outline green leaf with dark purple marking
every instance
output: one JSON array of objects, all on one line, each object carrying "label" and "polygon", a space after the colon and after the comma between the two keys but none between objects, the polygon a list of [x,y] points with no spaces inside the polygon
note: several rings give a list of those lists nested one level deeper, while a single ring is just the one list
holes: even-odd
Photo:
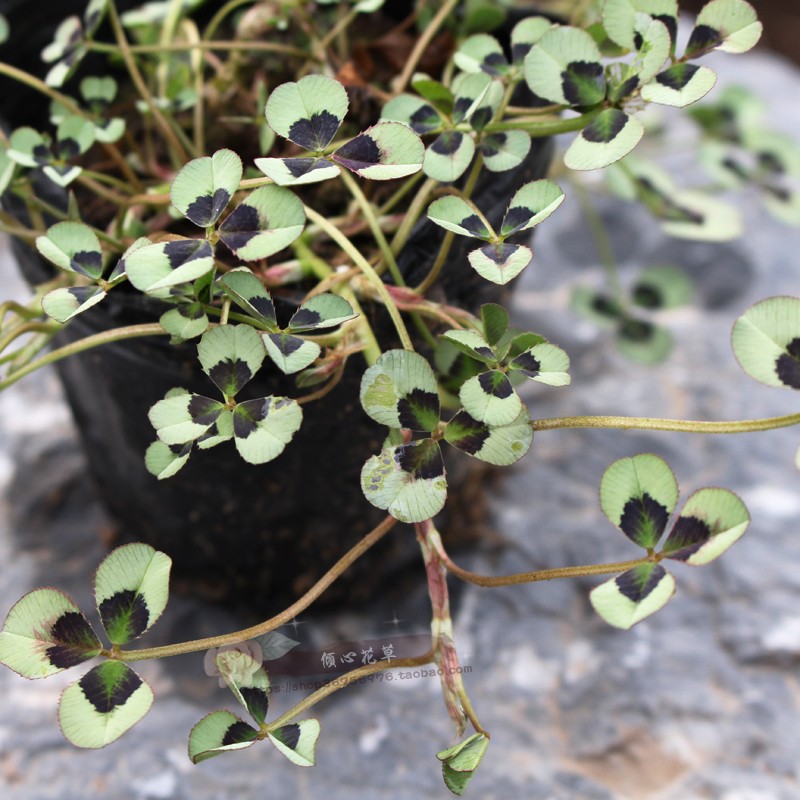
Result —
[{"label": "green leaf with dark purple marking", "polygon": [[744,504],[734,493],[722,488],[704,488],[692,494],[685,504],[662,548],[663,555],[667,558],[678,560],[694,566],[702,566],[717,558],[743,536],[749,524],[750,516]]},{"label": "green leaf with dark purple marking", "polygon": [[480,146],[486,168],[494,172],[504,172],[515,168],[522,164],[530,151],[531,143],[530,135],[526,132],[521,130],[512,130],[488,135],[481,140]]},{"label": "green leaf with dark purple marking", "polygon": [[340,174],[340,168],[326,158],[318,157],[292,157],[290,158],[258,158],[254,160],[255,165],[268,177],[280,186],[293,186],[314,183],[334,178]]},{"label": "green leaf with dark purple marking", "polygon": [[605,98],[606,85],[600,51],[589,33],[581,29],[567,26],[552,26],[531,49],[524,59],[524,75],[530,89],[537,95],[554,103],[578,107],[595,105]]},{"label": "green leaf with dark purple marking", "polygon": [[448,423],[444,432],[444,439],[453,446],[478,459],[497,466],[505,466],[515,463],[525,455],[531,447],[533,434],[527,409],[523,407],[518,417],[511,424],[499,426],[490,426],[473,418],[464,410],[459,411]]},{"label": "green leaf with dark purple marking", "polygon": [[530,50],[552,26],[552,22],[544,17],[533,16],[523,19],[514,26],[511,33],[511,52],[514,65],[518,67],[522,65],[526,56]]},{"label": "green leaf with dark purple marking", "polygon": [[422,167],[424,172],[427,176],[444,183],[454,182],[464,173],[471,162],[475,152],[475,143],[471,136],[461,131],[445,131],[437,137],[434,141],[425,151]]},{"label": "green leaf with dark purple marking", "polygon": [[645,563],[626,572],[600,585],[590,593],[590,600],[596,612],[610,625],[625,630],[661,609],[675,593],[675,580],[661,565],[653,563]]},{"label": "green leaf with dark purple marking", "polygon": [[86,38],[91,38],[94,34],[102,21],[106,13],[109,4],[109,0],[89,0],[84,11],[83,20]]},{"label": "green leaf with dark purple marking", "polygon": [[202,396],[191,394],[181,388],[169,391],[166,396],[151,407],[148,413],[149,420],[155,429],[159,440],[168,445],[182,445],[195,440],[206,432],[225,408],[223,403]]},{"label": "green leaf with dark purple marking", "polygon": [[53,41],[42,50],[41,57],[46,64],[56,62],[44,79],[48,86],[60,87],[74,71],[88,51],[83,41],[84,35],[80,18],[76,16],[70,16],[62,20],[55,32]]},{"label": "green leaf with dark purple marking", "polygon": [[376,362],[363,373],[360,390],[360,400],[365,412],[378,423],[394,429],[405,428],[420,431],[433,431],[438,427],[440,408],[437,382],[433,370],[425,358],[417,353],[397,349],[388,351],[381,355]]},{"label": "green leaf with dark purple marking", "polygon": [[509,315],[507,310],[501,305],[494,303],[486,303],[481,306],[481,318],[484,335],[486,340],[489,345],[494,345],[507,333],[509,322]]},{"label": "green leaf with dark purple marking", "polygon": [[678,500],[678,486],[673,472],[663,459],[651,454],[641,454],[630,458],[623,458],[613,463],[604,473],[600,487],[600,500],[602,509],[611,522],[618,527],[636,544],[647,549],[655,547],[664,531],[669,517]]},{"label": "green leaf with dark purple marking", "polygon": [[225,752],[244,749],[251,746],[257,739],[258,731],[233,714],[227,711],[215,711],[201,719],[192,729],[189,738],[188,750],[191,761],[195,764]]},{"label": "green leaf with dark purple marking", "polygon": [[461,402],[468,413],[477,420],[491,426],[499,426],[511,424],[517,419],[523,409],[522,402],[514,390],[510,381],[506,374],[499,370],[491,370],[469,379],[463,385],[459,394]]},{"label": "green leaf with dark purple marking", "polygon": [[286,330],[292,333],[298,333],[331,328],[353,319],[357,316],[348,301],[341,297],[330,293],[322,293],[311,297],[302,303],[290,320]]},{"label": "green leaf with dark purple marking", "polygon": [[639,120],[618,109],[612,108],[603,111],[588,125],[575,138],[565,154],[564,162],[567,167],[577,170],[589,170],[602,168],[615,162],[627,155],[639,142],[644,132],[644,126]]},{"label": "green leaf with dark purple marking", "polygon": [[86,661],[98,655],[102,646],[87,620],[67,594],[51,588],[35,590],[23,596],[10,610],[0,633],[0,662],[24,677],[33,679],[46,677]]},{"label": "green leaf with dark purple marking", "polygon": [[145,455],[145,466],[150,473],[160,480],[173,476],[185,465],[189,458],[192,446],[191,442],[183,444],[168,445],[160,440],[155,440],[147,449]]},{"label": "green leaf with dark purple marking", "polygon": [[314,342],[283,332],[276,333],[264,333],[262,337],[267,354],[284,374],[291,374],[301,371],[311,364],[319,357],[321,350],[320,346]]},{"label": "green leaf with dark purple marking", "polygon": [[503,75],[508,72],[509,66],[501,45],[495,37],[485,33],[470,36],[463,42],[453,56],[454,63],[463,71],[469,73],[476,73],[483,72],[491,76]]},{"label": "green leaf with dark purple marking", "polygon": [[233,420],[235,443],[237,450],[244,460],[252,464],[260,464],[272,460],[281,454],[301,425],[303,416],[301,407],[294,399],[271,396],[237,404],[233,412]]},{"label": "green leaf with dark purple marking", "polygon": [[166,331],[171,334],[171,342],[176,344],[199,336],[205,332],[209,325],[209,320],[204,311],[203,303],[195,302],[180,305],[166,312],[160,317],[159,322]]},{"label": "green leaf with dark purple marking", "polygon": [[191,160],[179,171],[172,183],[170,191],[170,200],[178,211],[196,225],[204,228],[214,225],[231,200],[241,181],[243,169],[241,160],[236,153],[228,149],[217,150],[211,157],[205,156]]},{"label": "green leaf with dark purple marking", "polygon": [[219,239],[238,257],[246,261],[262,259],[280,251],[296,240],[303,231],[306,219],[302,203],[290,189],[268,184],[257,189],[243,202],[232,211],[219,228]]},{"label": "green leaf with dark purple marking", "polygon": [[48,229],[46,235],[37,237],[36,242],[37,250],[52,263],[62,269],[83,275],[93,280],[99,279],[103,271],[103,259],[99,241],[93,230],[83,223],[67,221],[55,224]]},{"label": "green leaf with dark purple marking", "polygon": [[430,439],[423,439],[401,445],[384,448],[381,453],[368,459],[361,470],[361,486],[367,500],[375,506],[386,511],[401,522],[421,522],[434,516],[443,508],[447,494],[447,487],[444,465],[438,443]]},{"label": "green leaf with dark purple marking", "polygon": [[653,310],[675,308],[685,305],[692,299],[693,285],[686,272],[678,267],[670,265],[655,265],[642,271],[633,286],[631,292],[631,297],[634,303],[641,307]]},{"label": "green leaf with dark purple marking", "polygon": [[507,350],[503,355],[503,362],[507,363],[534,347],[540,344],[547,343],[547,339],[539,334],[532,332],[524,332],[513,337],[508,345]]},{"label": "green leaf with dark purple marking", "polygon": [[619,351],[627,358],[637,363],[648,365],[662,363],[669,355],[673,346],[673,338],[670,332],[665,328],[649,321],[629,316],[623,316],[618,325],[615,339],[615,343]]},{"label": "green leaf with dark purple marking", "polygon": [[57,129],[54,151],[57,158],[65,160],[70,159],[87,152],[95,142],[94,124],[89,120],[77,115],[68,115],[60,122]]},{"label": "green leaf with dark purple marking", "polygon": [[440,130],[443,123],[441,116],[435,107],[422,98],[407,94],[402,94],[390,100],[383,108],[381,114],[381,120],[401,122],[411,127],[413,131],[419,135],[423,135]]},{"label": "green leaf with dark purple marking", "polygon": [[270,740],[280,752],[294,764],[305,767],[313,766],[315,762],[315,750],[320,731],[320,723],[314,718],[303,720],[298,723],[291,723],[269,731],[268,736]]},{"label": "green leaf with dark purple marking", "polygon": [[247,267],[241,267],[230,271],[219,278],[218,282],[225,293],[233,299],[237,306],[256,319],[270,330],[277,330],[277,323],[274,306],[270,294],[256,275]]},{"label": "green leaf with dark purple marking", "polygon": [[678,63],[659,73],[648,83],[642,86],[641,95],[644,100],[675,107],[684,107],[704,97],[714,86],[717,80],[716,74],[709,68],[686,63]]},{"label": "green leaf with dark purple marking", "polygon": [[26,167],[34,168],[49,163],[52,159],[52,154],[50,148],[50,138],[30,127],[22,127],[13,131],[9,140],[8,157],[16,163]]},{"label": "green leaf with dark purple marking", "polygon": [[564,200],[565,194],[558,185],[546,179],[541,179],[524,184],[513,196],[501,224],[500,235],[505,238],[519,232],[530,229],[551,215],[561,204]]},{"label": "green leaf with dark purple marking", "polygon": [[47,315],[60,323],[64,323],[102,301],[105,297],[105,292],[97,286],[75,286],[55,289],[47,293],[42,299],[42,308]]},{"label": "green leaf with dark purple marking", "polygon": [[555,345],[548,343],[540,343],[524,351],[509,361],[508,366],[510,370],[521,372],[534,381],[553,386],[565,386],[570,384],[571,380],[569,373],[570,362],[569,357],[565,351]]},{"label": "green leaf with dark purple marking", "polygon": [[532,250],[526,246],[506,243],[499,243],[486,245],[469,253],[468,260],[471,266],[485,279],[501,285],[507,283],[518,275],[531,262],[533,255]]},{"label": "green leaf with dark purple marking", "polygon": [[154,293],[185,283],[189,283],[210,272],[214,267],[214,256],[212,247],[206,240],[182,238],[143,246],[127,254],[125,258],[125,269],[131,284],[136,288],[146,293]]},{"label": "green leaf with dark purple marking", "polygon": [[285,83],[277,87],[270,95],[265,108],[266,119],[271,128],[279,135],[292,141],[305,150],[321,153],[332,141],[347,112],[348,102],[346,90],[339,82],[322,75],[308,75],[296,82]]},{"label": "green leaf with dark purple marking", "polygon": [[699,13],[685,50],[684,58],[696,58],[714,49],[732,53],[743,53],[752,48],[760,39],[763,27],[753,6],[743,0],[710,0]]},{"label": "green leaf with dark purple marking", "polygon": [[59,723],[65,737],[74,745],[85,748],[101,748],[116,740],[145,716],[153,703],[153,693],[149,686],[125,663],[114,660],[108,660],[96,666],[78,681],[70,685],[61,696],[58,712]]},{"label": "green leaf with dark purple marking", "polygon": [[498,360],[496,355],[484,337],[475,331],[469,330],[451,330],[442,334],[442,338],[447,341],[460,352],[487,365],[496,364]]},{"label": "green leaf with dark purple marking", "polygon": [[449,748],[437,753],[437,757],[442,763],[443,778],[448,789],[456,795],[461,796],[474,775],[488,747],[489,741],[488,737],[482,733],[475,733],[463,741]]},{"label": "green leaf with dark purple marking", "polygon": [[332,160],[357,174],[363,178],[375,180],[391,180],[407,176],[418,172],[422,166],[425,150],[423,143],[417,134],[408,126],[400,122],[383,121],[371,127],[337,149],[331,156]]},{"label": "green leaf with dark purple marking", "polygon": [[199,437],[195,440],[199,449],[208,449],[226,441],[230,441],[234,438],[233,417],[233,412],[227,408],[221,412],[213,424]]},{"label": "green leaf with dark purple marking", "polygon": [[[464,122],[469,122],[475,130],[481,130],[492,117],[502,100],[503,92],[502,83],[483,73],[470,74],[461,72],[453,81],[454,105],[451,122],[454,126]],[[479,120],[473,120],[479,109],[486,107]]]},{"label": "green leaf with dark purple marking", "polygon": [[742,368],[753,378],[770,386],[787,388],[800,389],[800,298],[783,296],[769,298],[753,305],[735,322],[732,333],[732,344],[734,353]]},{"label": "green leaf with dark purple marking", "polygon": [[203,335],[198,346],[198,357],[203,370],[226,397],[233,397],[251,380],[260,368],[266,355],[263,343],[258,333],[248,324],[238,325],[219,325]]},{"label": "green leaf with dark purple marking", "polygon": [[432,202],[428,209],[427,215],[433,222],[449,231],[462,235],[489,241],[495,237],[495,233],[478,214],[475,207],[465,199],[455,195],[446,195]]},{"label": "green leaf with dark purple marking", "polygon": [[139,637],[157,621],[167,604],[169,589],[169,576],[172,562],[168,556],[143,543],[133,543],[116,548],[101,563],[95,575],[94,594],[101,621],[112,644],[121,645]]},{"label": "green leaf with dark purple marking", "polygon": [[234,649],[228,650],[222,649],[216,653],[215,662],[221,676],[239,702],[259,725],[264,723],[268,711],[269,701],[270,681],[265,668],[246,651]]},{"label": "green leaf with dark purple marking", "polygon": [[126,271],[127,265],[127,258],[135,251],[151,244],[150,240],[145,237],[139,237],[128,247],[111,272],[107,279],[111,283],[119,282],[125,277],[127,277]]}]

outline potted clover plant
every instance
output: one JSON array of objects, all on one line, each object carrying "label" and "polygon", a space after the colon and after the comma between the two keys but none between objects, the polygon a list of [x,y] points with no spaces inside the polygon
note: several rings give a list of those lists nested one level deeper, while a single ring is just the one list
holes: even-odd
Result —
[{"label": "potted clover plant", "polygon": [[[679,43],[676,0],[544,3],[512,18],[493,4],[446,2],[387,9],[375,0],[339,4],[155,2],[124,10],[113,0],[91,0],[81,15],[64,19],[42,54],[49,65],[43,79],[6,62],[0,74],[41,95],[50,124],[35,126],[16,116],[0,145],[1,227],[13,236],[35,293],[29,305],[7,304],[2,329],[4,389],[47,363],[60,366],[83,439],[97,447],[90,461],[109,507],[146,541],[119,546],[98,567],[93,588],[105,642],[71,598],[55,588],[31,591],[10,610],[0,637],[0,660],[27,678],[39,678],[100,658],[61,698],[58,717],[66,737],[79,747],[104,747],[145,716],[154,694],[129,662],[233,646],[268,633],[317,600],[400,523],[414,526],[421,560],[432,608],[430,649],[425,654],[359,666],[274,719],[269,716],[269,676],[251,648],[217,652],[216,669],[245,711],[215,710],[188,735],[192,762],[268,740],[296,765],[311,766],[321,726],[305,711],[348,683],[391,668],[436,664],[459,742],[437,752],[448,788],[461,795],[490,743],[462,683],[449,609],[447,574],[489,587],[579,575],[611,575],[590,595],[594,608],[612,625],[627,629],[664,606],[675,590],[670,560],[702,567],[743,536],[750,517],[740,498],[722,487],[700,489],[678,506],[678,486],[664,460],[646,453],[611,463],[600,485],[601,510],[638,548],[629,561],[499,576],[475,575],[453,563],[433,521],[455,503],[451,480],[463,461],[508,467],[527,455],[537,430],[577,427],[644,428],[708,433],[750,431],[798,424],[800,415],[730,423],[619,417],[535,419],[517,391],[528,379],[563,391],[570,381],[568,353],[538,332],[515,329],[505,306],[512,281],[533,261],[529,232],[559,209],[565,191],[545,175],[551,135],[575,132],[563,161],[572,172],[615,168],[618,191],[640,201],[677,234],[721,238],[728,222],[713,199],[683,192],[659,172],[628,157],[646,131],[639,112],[648,104],[688,107],[711,91],[716,75],[698,60],[711,51],[745,52],[762,32],[753,7],[743,0],[710,0],[684,43]],[[147,649],[131,646],[165,611],[172,561],[181,571],[275,615],[236,633]],[[774,386],[800,388],[800,299],[772,297],[745,313],[734,329],[735,352],[747,373]],[[794,169],[778,147],[751,174],[722,165],[741,179],[758,177],[776,206],[791,215],[796,200],[784,182]],[[758,149],[760,138],[744,112],[699,118],[724,145]],[[624,327],[628,308],[589,301],[584,306]],[[674,284],[662,274],[649,282],[648,303],[671,298]]]}]

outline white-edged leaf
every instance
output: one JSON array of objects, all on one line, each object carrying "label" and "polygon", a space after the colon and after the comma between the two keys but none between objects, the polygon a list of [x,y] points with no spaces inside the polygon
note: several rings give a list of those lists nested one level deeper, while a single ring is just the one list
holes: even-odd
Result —
[{"label": "white-edged leaf", "polygon": [[244,460],[252,464],[261,464],[269,461],[281,454],[301,425],[303,415],[301,406],[294,400],[289,398],[271,396],[237,404],[233,412],[234,435],[236,448]]},{"label": "white-edged leaf", "polygon": [[236,153],[228,149],[217,150],[211,157],[202,157],[191,160],[179,171],[172,183],[170,191],[170,200],[178,211],[196,225],[204,228],[215,224],[232,198],[240,183],[243,170],[242,161]]},{"label": "white-edged leaf", "polygon": [[200,302],[180,305],[166,312],[160,317],[159,322],[172,337],[171,341],[176,343],[194,338],[204,333],[209,325],[209,321]]},{"label": "white-edged leaf", "polygon": [[488,365],[495,364],[498,360],[496,355],[484,337],[476,331],[468,330],[451,330],[442,334],[442,338],[450,343],[459,351],[470,357],[482,362]]},{"label": "white-edged leaf", "polygon": [[663,555],[667,558],[678,560],[694,566],[702,566],[717,558],[734,544],[745,533],[750,521],[749,513],[740,498],[731,491],[720,488],[705,488],[697,491],[689,497],[662,548]]},{"label": "white-edged leaf", "polygon": [[686,63],[678,63],[656,75],[654,79],[641,87],[641,95],[644,100],[674,107],[684,107],[704,97],[714,86],[717,80],[716,74],[709,68]]},{"label": "white-edged leaf", "polygon": [[417,353],[396,349],[383,353],[375,363],[363,373],[360,390],[360,401],[367,414],[378,423],[395,429],[406,428],[419,431],[433,431],[438,427],[440,407],[437,382],[433,370],[425,358]]},{"label": "white-edged leaf", "polygon": [[532,250],[526,246],[504,243],[500,244],[490,244],[472,251],[468,255],[468,260],[471,266],[485,279],[498,284],[505,284],[517,276],[531,262],[533,255]]},{"label": "white-edged leaf", "polygon": [[50,138],[30,127],[16,128],[11,134],[7,154],[11,160],[23,166],[34,167],[49,163],[52,159],[52,154],[50,150]]},{"label": "white-edged leaf", "polygon": [[24,595],[10,610],[0,633],[0,662],[24,677],[32,679],[44,678],[90,659],[99,654],[102,646],[87,620],[73,601],[67,594],[53,588],[41,588]]},{"label": "white-edged leaf", "polygon": [[102,301],[106,293],[100,288],[96,286],[77,286],[73,287],[64,287],[52,290],[42,298],[42,308],[47,315],[60,323],[64,323]]},{"label": "white-edged leaf", "polygon": [[710,0],[699,13],[685,50],[685,57],[695,58],[714,49],[732,53],[743,53],[754,47],[762,35],[763,25],[758,20],[756,11],[752,5],[744,0]]},{"label": "white-edged leaf", "polygon": [[484,221],[476,212],[475,208],[463,198],[455,195],[446,195],[431,202],[427,212],[429,219],[441,227],[458,234],[488,241],[495,237],[494,231],[487,227]]},{"label": "white-edged leaf", "polygon": [[565,386],[570,384],[571,380],[569,373],[570,361],[566,352],[558,346],[548,343],[540,343],[526,350],[512,359],[508,364],[509,369],[521,372],[534,381],[553,386]]},{"label": "white-edged leaf", "polygon": [[444,432],[444,439],[453,446],[478,459],[497,466],[505,466],[515,463],[527,453],[532,444],[533,434],[527,409],[523,407],[518,417],[511,424],[499,426],[490,426],[473,418],[464,410],[459,411],[448,423]]},{"label": "white-edged leaf", "polygon": [[246,261],[262,259],[280,251],[296,240],[302,232],[305,225],[306,218],[302,203],[290,189],[273,185],[267,185],[257,189],[232,211],[219,228],[219,239],[238,257]]},{"label": "white-edged leaf", "polygon": [[408,126],[401,122],[383,121],[371,127],[337,149],[331,156],[332,160],[357,174],[363,178],[375,180],[389,180],[404,177],[418,172],[422,166],[425,150],[423,143],[417,134]]},{"label": "white-edged leaf", "polygon": [[298,723],[290,723],[270,731],[268,735],[269,739],[275,746],[279,752],[296,765],[306,767],[314,765],[316,744],[320,733],[320,722],[314,718],[303,720]]},{"label": "white-edged leaf", "polygon": [[348,301],[341,297],[330,293],[323,293],[313,296],[303,302],[288,323],[287,330],[292,333],[297,333],[332,328],[357,317]]},{"label": "white-edged leaf", "polygon": [[472,73],[484,72],[492,76],[505,74],[508,70],[509,66],[501,45],[495,37],[488,34],[476,34],[467,38],[453,55],[453,59],[456,65],[465,72]]},{"label": "white-edged leaf", "polygon": [[48,164],[42,168],[43,174],[49,178],[54,183],[63,188],[68,186],[82,173],[82,169],[78,166],[62,165],[57,166],[52,164]]},{"label": "white-edged leaf", "polygon": [[800,297],[779,296],[763,300],[750,307],[734,324],[732,334],[732,347],[739,364],[753,378],[770,386],[786,388],[800,389]]},{"label": "white-edged leaf", "polygon": [[301,371],[313,363],[319,356],[321,352],[320,346],[316,343],[284,332],[264,333],[262,337],[267,354],[279,369],[285,374],[291,374]]},{"label": "white-edged leaf", "polygon": [[70,685],[61,696],[58,712],[59,723],[65,737],[74,745],[85,748],[101,748],[116,740],[145,716],[153,703],[153,693],[149,686],[126,664],[120,661],[108,660],[96,666],[78,681]]},{"label": "white-edged leaf", "polygon": [[55,150],[58,157],[63,159],[73,158],[88,151],[95,141],[94,130],[94,124],[89,120],[77,115],[69,115],[60,122],[57,128]]},{"label": "white-edged leaf", "polygon": [[226,397],[233,397],[253,378],[260,368],[266,355],[263,342],[259,334],[249,325],[244,324],[234,325],[229,324],[216,326],[204,334],[198,346],[198,357],[203,370]]},{"label": "white-edged leaf", "polygon": [[227,711],[216,711],[209,714],[202,719],[192,728],[189,738],[188,750],[191,761],[195,764],[225,752],[248,748],[256,741],[258,733],[255,729],[233,714]]},{"label": "white-edged leaf", "polygon": [[523,404],[505,373],[499,370],[491,370],[473,377],[464,382],[459,393],[459,397],[466,411],[477,420],[491,426],[499,426],[511,424],[518,418],[523,408]]},{"label": "white-edged leaf", "polygon": [[183,390],[173,390],[164,398],[153,405],[148,412],[148,418],[155,429],[159,440],[168,445],[182,445],[195,440],[208,430],[225,408],[223,403],[199,395],[191,394]]},{"label": "white-edged leaf", "polygon": [[611,522],[618,527],[636,544],[645,548],[653,548],[659,540],[678,499],[678,486],[673,472],[663,459],[651,454],[642,454],[629,458],[619,459],[606,469],[601,480],[600,489],[600,500],[602,509]]},{"label": "white-edged leaf", "polygon": [[291,186],[315,183],[334,178],[340,174],[340,168],[326,158],[318,157],[271,158],[258,158],[254,160],[255,165],[268,177],[280,186]]},{"label": "white-edged leaf", "polygon": [[438,443],[430,439],[423,439],[401,445],[384,448],[381,453],[368,459],[361,470],[361,486],[367,500],[375,506],[386,511],[401,522],[422,522],[435,516],[444,506],[447,495],[447,486],[443,461]]},{"label": "white-edged leaf", "polygon": [[460,131],[446,131],[438,136],[436,140],[426,148],[422,167],[424,172],[427,176],[444,183],[454,182],[464,173],[471,162],[475,152],[475,143],[471,136]]},{"label": "white-edged leaf", "polygon": [[265,116],[270,127],[279,135],[292,141],[304,149],[313,152],[321,152],[330,144],[347,112],[348,106],[347,92],[339,82],[322,75],[308,75],[295,82],[285,83],[277,87],[269,96],[265,109]]},{"label": "white-edged leaf", "polygon": [[618,109],[612,108],[603,111],[588,125],[580,133],[573,141],[564,156],[564,164],[571,169],[580,170],[600,169],[621,159],[633,150],[642,138],[644,131],[644,126],[639,120]]},{"label": "white-edged leaf", "polygon": [[511,50],[513,63],[517,66],[522,66],[525,57],[532,48],[552,26],[552,22],[545,17],[531,16],[519,21],[511,31]]},{"label": "white-edged leaf", "polygon": [[488,135],[481,142],[480,146],[486,168],[491,171],[500,172],[511,170],[522,164],[530,151],[531,139],[527,132],[519,130],[512,130]]},{"label": "white-edged leaf", "polygon": [[36,242],[37,250],[52,263],[62,269],[83,275],[93,280],[100,279],[103,270],[101,246],[96,235],[87,225],[79,222],[66,221],[57,223],[48,229],[46,235],[37,237]]},{"label": "white-edged leaf", "polygon": [[129,280],[134,287],[146,293],[153,293],[184,283],[192,282],[214,269],[214,256],[212,247],[206,240],[194,239],[175,239],[171,241],[145,245],[127,253],[125,257],[125,270]]},{"label": "white-edged leaf", "polygon": [[675,593],[675,580],[660,564],[647,563],[630,570],[600,585],[590,593],[590,601],[596,612],[610,625],[625,630],[661,609]]},{"label": "white-edged leaf", "polygon": [[383,108],[381,114],[381,120],[401,122],[407,124],[417,135],[423,135],[440,129],[442,125],[442,118],[436,108],[425,100],[415,95],[401,94],[388,102]]},{"label": "white-edged leaf", "polygon": [[537,95],[554,103],[573,106],[591,106],[604,100],[606,87],[601,55],[597,45],[589,33],[581,29],[567,26],[554,26],[549,28],[527,54],[524,60],[524,75],[529,88]]},{"label": "white-edged leaf", "polygon": [[256,275],[247,267],[239,267],[225,274],[219,278],[218,283],[240,308],[271,330],[277,329],[277,323],[274,306],[270,294]]},{"label": "white-edged leaf", "polygon": [[505,238],[515,233],[530,229],[548,217],[561,205],[565,197],[563,190],[555,183],[546,179],[540,179],[524,184],[520,189],[516,191],[510,202],[501,224],[500,235]]},{"label": "white-edged leaf", "polygon": [[187,462],[191,453],[191,442],[183,444],[168,445],[160,440],[155,440],[147,449],[145,455],[145,464],[148,471],[157,478],[161,480],[171,477],[179,471]]},{"label": "white-edged leaf", "polygon": [[95,575],[94,588],[95,599],[101,621],[112,644],[121,645],[139,637],[157,621],[166,606],[169,592],[169,577],[172,561],[166,554],[142,543],[133,543],[116,548],[101,563]]}]

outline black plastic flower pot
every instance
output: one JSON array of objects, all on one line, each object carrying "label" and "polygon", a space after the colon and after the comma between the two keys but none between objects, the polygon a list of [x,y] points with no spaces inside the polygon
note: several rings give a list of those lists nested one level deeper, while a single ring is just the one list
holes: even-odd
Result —
[{"label": "black plastic flower pot", "polygon": [[[118,541],[145,541],[173,557],[176,582],[191,591],[261,616],[283,608],[311,585],[385,515],[363,498],[359,475],[364,462],[379,450],[387,432],[367,417],[359,404],[359,386],[364,364],[360,356],[350,358],[340,383],[322,400],[305,404],[302,427],[278,459],[258,467],[245,463],[228,443],[204,452],[195,450],[187,465],[174,477],[159,481],[145,469],[144,454],[155,435],[146,412],[174,386],[213,397],[214,387],[198,367],[196,342],[172,347],[165,337],[146,337],[106,345],[59,362],[57,367],[86,454],[88,470],[113,523]],[[364,601],[390,586],[410,559],[419,558],[412,530],[405,530],[385,538],[367,558],[359,561],[323,595],[322,602]],[[61,345],[116,326],[155,321],[164,308],[134,293],[114,289],[106,301],[71,321],[54,342]],[[474,196],[493,224],[498,224],[514,191],[524,183],[545,176],[552,152],[550,141],[537,140],[523,166],[509,173],[484,173]],[[503,300],[507,291],[478,277],[465,259],[469,244],[457,237],[436,291],[438,298],[476,312],[482,303]],[[444,233],[424,218],[415,227],[397,262],[409,285],[418,283],[430,269]],[[468,464],[484,471],[484,465],[455,452],[447,463],[450,498],[443,514],[462,520],[465,506],[476,503],[474,488],[459,492],[474,473]],[[299,396],[294,379],[266,366],[240,397]],[[21,270],[29,282],[36,283],[50,276],[49,267],[30,247],[14,243]],[[364,304],[383,347],[393,346],[393,329],[382,306]],[[12,123],[24,124],[24,110],[13,104]]]}]

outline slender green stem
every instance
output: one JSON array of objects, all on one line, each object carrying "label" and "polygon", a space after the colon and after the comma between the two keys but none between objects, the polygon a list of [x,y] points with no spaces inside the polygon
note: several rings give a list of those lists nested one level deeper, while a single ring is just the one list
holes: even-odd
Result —
[{"label": "slender green stem", "polygon": [[128,194],[136,194],[136,189],[125,182],[106,173],[102,173],[82,168],[81,175],[91,179],[98,183],[106,184]]},{"label": "slender green stem", "polygon": [[39,319],[42,315],[42,311],[39,303],[37,303],[38,307],[34,307],[24,306],[14,301],[10,300],[0,304],[0,321],[4,320],[7,314],[12,313],[25,320]]},{"label": "slender green stem", "polygon": [[483,587],[492,587],[516,585],[557,579],[612,574],[619,574],[654,559],[647,557],[621,562],[547,569],[515,574],[504,576],[487,576],[466,570],[453,563],[446,553],[441,552],[440,556],[450,572],[466,582]]},{"label": "slender green stem", "polygon": [[400,286],[406,285],[398,267],[394,254],[382,230],[374,209],[356,181],[346,169],[341,169],[340,176],[343,182],[361,210],[366,221],[380,250],[386,265],[396,284]]},{"label": "slender green stem", "polygon": [[[202,41],[194,43],[184,42],[173,42],[165,44],[129,45],[129,53],[137,55],[142,55],[184,52],[191,50],[212,51],[238,51],[271,52],[317,61],[321,60],[302,49],[278,43],[261,41],[219,41]],[[95,42],[89,45],[90,49],[100,52],[116,53],[121,49],[114,45]]]},{"label": "slender green stem", "polygon": [[306,215],[337,243],[359,268],[374,287],[378,295],[382,299],[393,322],[403,347],[413,352],[414,348],[405,325],[395,303],[389,294],[385,285],[373,268],[359,251],[339,229],[332,225],[321,215],[309,207],[305,206]]},{"label": "slender green stem", "polygon": [[28,321],[16,326],[0,338],[0,353],[4,351],[9,345],[20,336],[31,332],[54,334],[61,329],[62,325],[58,323],[37,321]]},{"label": "slender green stem", "polygon": [[157,106],[152,95],[148,89],[131,51],[131,46],[128,41],[118,15],[114,0],[108,5],[108,14],[120,52],[130,76],[138,92],[147,105],[155,121],[165,138],[170,144],[174,166],[179,167],[186,163],[189,159],[186,150],[170,124]]},{"label": "slender green stem", "polygon": [[290,621],[309,606],[351,565],[381,539],[398,522],[388,515],[382,522],[371,531],[357,544],[336,562],[315,585],[294,603],[282,612],[266,621],[254,626],[228,634],[153,648],[129,651],[125,650],[118,651],[115,656],[118,660],[130,662],[165,657],[194,652],[241,642],[262,635]]},{"label": "slender green stem", "polygon": [[56,101],[65,107],[70,113],[78,115],[84,118],[88,118],[88,115],[75,103],[73,99],[63,94],[34,76],[24,71],[4,62],[0,62],[0,73],[17,81],[23,83]]},{"label": "slender green stem", "polygon": [[353,8],[340,18],[336,23],[324,36],[319,42],[320,48],[327,48],[330,43],[343,31],[348,27],[360,12]]},{"label": "slender green stem", "polygon": [[531,421],[531,427],[535,431],[575,428],[598,428],[631,429],[685,432],[701,434],[726,434],[754,432],[788,427],[800,424],[800,413],[782,416],[750,420],[728,421],[701,421],[638,417],[614,416],[581,416],[539,419]]},{"label": "slender green stem", "polygon": [[563,119],[557,118],[550,120],[527,120],[515,119],[508,121],[489,122],[484,128],[484,132],[488,134],[513,130],[521,130],[525,131],[535,138],[545,137],[580,130],[585,127],[599,114],[599,110],[594,110],[576,117]]},{"label": "slender green stem", "polygon": [[267,730],[273,730],[287,723],[321,700],[352,683],[365,677],[391,669],[416,667],[431,663],[434,659],[434,652],[431,650],[421,656],[381,661],[363,666],[334,679],[302,700],[288,711],[273,721],[267,726]]},{"label": "slender green stem", "polygon": [[392,89],[395,94],[399,94],[403,92],[417,67],[422,56],[441,27],[452,13],[460,0],[446,0],[420,36],[411,52],[400,76],[392,82]]},{"label": "slender green stem", "polygon": [[0,381],[0,390],[4,389],[36,370],[75,354],[112,342],[145,336],[167,334],[166,330],[158,323],[149,323],[120,328],[86,337],[78,341],[57,349],[49,353],[36,361],[26,365]]},{"label": "slender green stem", "polygon": [[231,12],[244,5],[255,3],[257,0],[227,0],[214,15],[206,27],[202,35],[203,41],[210,41],[224,20]]}]

